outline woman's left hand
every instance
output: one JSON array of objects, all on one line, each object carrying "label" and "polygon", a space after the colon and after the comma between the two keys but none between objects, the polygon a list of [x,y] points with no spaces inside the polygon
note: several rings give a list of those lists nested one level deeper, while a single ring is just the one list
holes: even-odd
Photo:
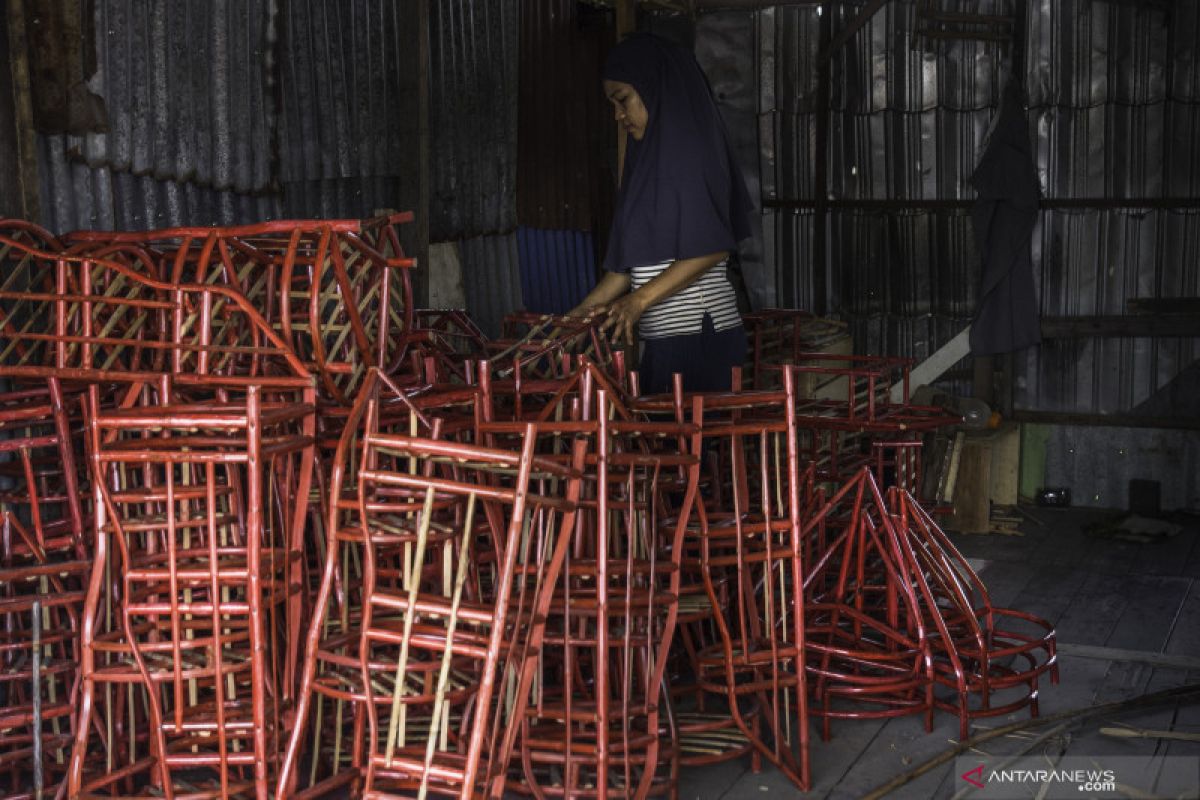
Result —
[{"label": "woman's left hand", "polygon": [[621,342],[632,344],[638,321],[645,311],[646,306],[640,292],[635,291],[624,295],[613,302],[608,307],[608,317],[601,326],[601,332],[612,330],[612,338],[615,344]]}]

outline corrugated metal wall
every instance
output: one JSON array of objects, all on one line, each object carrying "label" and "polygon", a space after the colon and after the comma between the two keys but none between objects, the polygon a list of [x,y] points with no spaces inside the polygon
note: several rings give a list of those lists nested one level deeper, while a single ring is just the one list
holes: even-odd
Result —
[{"label": "corrugated metal wall", "polygon": [[430,241],[460,242],[462,280],[468,311],[486,333],[497,336],[503,315],[521,308],[521,279],[516,233],[517,108],[518,82],[518,0],[430,0]]},{"label": "corrugated metal wall", "polygon": [[[187,223],[227,223],[276,215],[281,211],[278,187],[272,184],[271,134],[276,125],[274,106],[263,75],[270,23],[265,2],[195,3],[185,1],[105,0],[93,4],[97,69],[87,87],[105,102],[108,129],[79,135],[39,134],[43,222],[56,231],[78,228],[139,228]],[[78,15],[92,4],[61,3]]]},{"label": "corrugated metal wall", "polygon": [[[39,135],[43,222],[54,230],[241,222],[287,215],[363,216],[379,208],[416,204],[416,0],[241,0],[234,2],[99,0],[93,4],[57,0],[66,10],[92,7],[97,69],[87,89],[105,102],[106,131]],[[1200,0],[1178,0],[1168,16],[1158,5],[1080,0],[1031,0],[1027,30],[1031,128],[1047,197],[1197,196],[1200,192]],[[892,0],[834,58],[828,159],[830,193],[838,202],[963,200],[972,196],[966,182],[998,97],[1001,74],[995,44],[945,43],[932,53],[915,47],[913,0]],[[430,0],[431,224],[436,240],[499,239],[470,252],[505,253],[516,224],[519,6],[515,0]],[[973,309],[978,260],[965,210],[935,207],[889,210],[837,206],[828,217],[829,305],[851,320],[863,351],[926,355],[964,324]],[[1200,212],[1194,209],[1044,210],[1034,246],[1043,311],[1047,317],[1122,312],[1126,298],[1200,295]],[[813,201],[818,6],[776,7],[754,15],[762,197],[782,204]],[[1050,342],[1018,359],[1016,401],[1019,408],[1108,412],[1134,408],[1198,356],[1194,340],[1075,340]],[[764,214],[764,249],[780,304],[813,307],[812,210],[778,207]],[[720,63],[748,55],[714,41],[736,40],[743,18],[700,21],[697,48],[722,86],[740,87],[738,65]],[[959,0],[942,7],[1002,14],[1006,0]],[[464,264],[465,274],[516,274],[516,257],[503,264]],[[492,317],[511,309],[512,299],[481,291],[476,299]],[[862,5],[837,4],[833,29],[842,29]]]},{"label": "corrugated metal wall", "polygon": [[596,283],[595,246],[592,233],[582,231],[544,230],[522,226],[517,233],[520,261],[520,283],[525,308],[533,312],[563,314],[577,306]]},{"label": "corrugated metal wall", "polygon": [[[45,134],[38,136],[44,222],[52,229],[153,227],[242,223],[276,217],[366,217],[381,209],[420,208],[420,24],[418,0],[245,0],[197,3],[186,0],[96,0],[93,15],[98,67],[87,87],[104,102],[108,128],[83,135]],[[462,242],[464,278],[490,290],[468,291],[473,310],[486,322],[520,306],[518,262],[515,249],[516,122],[518,5],[516,0],[429,0],[429,123],[430,239]],[[90,5],[72,0],[52,0],[79,15]]]},{"label": "corrugated metal wall", "polygon": [[518,55],[518,0],[430,0],[430,121],[431,241],[446,241],[512,232],[516,225],[517,105]]},{"label": "corrugated metal wall", "polygon": [[[974,197],[968,181],[999,97],[1004,70],[996,43],[946,41],[927,52],[916,39],[916,9],[913,0],[892,0],[837,52],[832,63],[829,149],[828,290],[829,307],[851,321],[860,351],[926,356],[968,323],[974,307],[980,267],[967,210],[951,204]],[[1200,193],[1200,0],[1174,2],[1170,16],[1152,5],[1091,0],[1031,0],[1026,34],[1030,121],[1046,198],[1197,197]],[[1044,316],[1124,313],[1126,298],[1200,295],[1200,211],[1194,210],[1043,210],[1033,249]],[[820,8],[790,5],[757,13],[763,196],[781,206],[765,214],[766,261],[774,267],[781,304],[814,307],[812,252],[814,179],[817,102],[816,65]],[[1131,410],[1198,356],[1196,341],[1079,339],[1046,343],[1018,357],[1015,401],[1018,408],[1090,412]],[[989,14],[1012,13],[1008,0],[941,2],[940,8]],[[858,14],[861,4],[836,4],[834,34]],[[912,208],[879,208],[878,200],[911,201]]]},{"label": "corrugated metal wall", "polygon": [[[751,12],[728,12],[701,16],[696,23],[694,51],[708,79],[752,198],[761,198],[758,122],[757,72],[755,62],[745,56],[754,51],[756,32],[754,16]],[[765,266],[760,216],[756,216],[754,235],[740,245],[738,255],[738,263],[750,305],[755,308],[777,306],[773,275]]]},{"label": "corrugated metal wall", "polygon": [[474,237],[461,242],[461,252],[464,292],[468,311],[473,319],[486,334],[496,338],[501,332],[501,321],[506,314],[523,308],[521,284],[522,278],[519,260],[517,234],[513,232],[505,235]]},{"label": "corrugated metal wall", "polygon": [[602,92],[600,79],[603,60],[613,39],[613,14],[570,0],[542,0],[520,4],[520,88],[518,100],[518,158],[517,213],[522,297],[526,309],[544,313],[564,313],[579,303],[596,282],[597,243],[602,249],[613,202],[615,133],[610,106]]},{"label": "corrugated metal wall", "polygon": [[[914,48],[915,10],[912,2],[891,2],[833,56],[827,188],[832,200],[955,200],[974,195],[965,181],[973,170],[977,147],[1000,95],[996,46],[977,42],[945,44],[937,55]],[[969,218],[964,210],[851,208],[843,205],[832,209],[827,220],[829,271],[826,306],[851,322],[860,351],[926,356],[958,332],[971,316],[978,268]],[[803,206],[815,200],[817,85],[820,13],[829,9],[795,5],[759,13],[760,121],[764,198],[784,206],[767,212],[764,227],[769,264],[773,262],[781,305],[818,307],[813,271],[814,212]],[[836,33],[861,10],[857,5],[838,6],[832,27]],[[1002,3],[970,3],[971,10],[999,14]]]},{"label": "corrugated metal wall", "polygon": [[1101,508],[1128,508],[1129,479],[1155,480],[1160,484],[1162,509],[1200,509],[1200,432],[1143,428],[1123,428],[1056,425],[1045,429],[1045,468],[1043,485],[1071,488],[1073,504]]},{"label": "corrugated metal wall", "polygon": [[[1179,0],[1168,14],[1152,6],[1067,0],[1031,2],[1028,63],[1031,125],[1036,133],[1038,166],[1047,198],[1196,198],[1200,190],[1200,1]],[[1135,209],[1043,210],[1035,251],[1043,313],[1052,317],[1125,313],[1127,298],[1200,296],[1200,209]],[[1200,355],[1200,341],[1179,339],[1108,339],[1052,340],[1022,355],[1018,363],[1017,407],[1043,410],[1109,413],[1135,409]]]},{"label": "corrugated metal wall", "polygon": [[411,210],[419,207],[419,92],[418,3],[410,0],[251,0],[250,5],[265,5],[269,15],[277,3],[278,68],[268,59],[261,64],[262,77],[278,92],[280,105],[279,164],[285,214],[296,217],[366,217],[381,209]]},{"label": "corrugated metal wall", "polygon": [[614,36],[611,15],[579,4],[576,0],[542,0],[520,4],[520,87],[518,103],[518,171],[517,204],[519,225],[546,230],[593,231],[606,224],[611,208],[615,176],[611,168],[615,139],[611,105],[604,99],[600,81],[603,59]]},{"label": "corrugated metal wall", "polygon": [[87,87],[104,102],[108,128],[80,135],[39,134],[43,221],[55,231],[76,228],[143,228],[187,224],[230,224],[282,216],[366,216],[380,208],[412,208],[418,200],[417,113],[418,51],[414,0],[246,0],[198,3],[187,0],[101,0],[91,3],[60,2],[77,13],[93,7],[97,69]]}]

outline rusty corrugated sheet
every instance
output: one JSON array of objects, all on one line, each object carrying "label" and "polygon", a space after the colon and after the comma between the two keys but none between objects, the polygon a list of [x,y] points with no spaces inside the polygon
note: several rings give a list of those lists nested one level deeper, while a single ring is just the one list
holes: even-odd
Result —
[{"label": "rusty corrugated sheet", "polygon": [[[832,65],[830,195],[839,199],[961,199],[975,196],[968,183],[978,157],[979,145],[996,108],[1002,72],[999,46],[991,42],[963,41],[944,42],[929,51],[916,35],[918,24],[914,2],[888,3],[835,57]],[[1009,0],[986,0],[967,4],[960,10],[986,14],[1012,13]],[[844,28],[860,10],[850,5],[835,16],[834,30]]]},{"label": "rusty corrugated sheet", "polygon": [[186,225],[228,225],[277,217],[281,215],[280,196],[272,194],[245,194],[232,191],[221,191],[191,183],[158,180],[149,176],[138,176],[104,167],[93,167],[65,158],[59,137],[41,136],[39,143],[39,168],[42,180],[41,201],[42,221],[51,231],[62,232],[78,229],[135,230]]},{"label": "rusty corrugated sheet", "polygon": [[516,225],[515,199],[517,148],[518,3],[514,0],[430,0],[430,228],[432,241],[448,241],[512,231]]},{"label": "rusty corrugated sheet", "polygon": [[297,216],[363,217],[382,209],[415,209],[419,200],[419,54],[416,3],[411,0],[281,0],[278,26],[280,41],[280,167],[287,214]]},{"label": "rusty corrugated sheet", "polygon": [[473,237],[461,241],[462,274],[468,312],[477,325],[492,338],[500,335],[503,316],[523,308],[521,292],[521,274],[518,253],[517,234],[514,232],[506,235]]},{"label": "rusty corrugated sheet", "polygon": [[178,0],[151,3],[137,0],[101,0],[77,5],[92,10],[95,54],[95,70],[85,85],[103,104],[107,128],[81,134],[39,133],[39,170],[41,174],[43,222],[56,231],[74,228],[138,228],[185,224],[233,223],[277,215],[281,211],[278,187],[273,185],[271,135],[277,121],[264,74],[272,22],[267,0],[199,4]]},{"label": "rusty corrugated sheet", "polygon": [[601,66],[613,34],[611,14],[579,5],[575,0],[541,0],[520,4],[520,82],[518,128],[517,216],[520,225],[543,229],[605,232],[611,212],[612,188],[615,180],[610,167],[616,133],[610,108],[601,89]]},{"label": "rusty corrugated sheet", "polygon": [[107,131],[66,140],[67,156],[95,167],[226,191],[261,194],[271,183],[271,133],[275,124],[273,103],[267,93],[263,73],[268,40],[268,4],[261,0],[233,3],[194,3],[181,0],[148,3],[135,0],[104,0],[95,3],[97,69],[89,87],[103,99],[108,118]]},{"label": "rusty corrugated sheet", "polygon": [[[36,203],[36,174],[32,174],[28,157],[23,158],[22,142],[24,138],[21,132],[32,122],[21,110],[26,109],[30,103],[17,94],[14,74],[26,69],[24,51],[18,41],[15,48],[10,46],[9,32],[15,22],[15,15],[9,14],[0,15],[0,63],[8,66],[0,71],[0,215],[14,217],[37,214]],[[35,206],[27,209],[27,205]]]},{"label": "rusty corrugated sheet", "polygon": [[22,43],[22,54],[28,64],[32,121],[36,129],[42,132],[83,134],[106,129],[107,121],[104,104],[88,84],[96,68],[95,20],[89,0],[41,0],[37,2],[14,0],[5,9],[10,28]]},{"label": "rusty corrugated sheet", "polygon": [[87,85],[105,104],[108,130],[81,135],[41,134],[39,144],[44,222],[53,229],[158,227],[183,224],[229,224],[282,216],[366,216],[381,208],[415,207],[419,189],[417,82],[419,67],[414,3],[409,0],[246,0],[239,2],[196,3],[185,0],[96,0],[94,5],[96,68]]},{"label": "rusty corrugated sheet", "polygon": [[764,199],[787,199],[812,200],[814,191],[813,165],[815,160],[816,59],[819,48],[819,19],[816,7],[797,6],[789,8],[774,8],[757,14],[760,134],[762,190]]}]

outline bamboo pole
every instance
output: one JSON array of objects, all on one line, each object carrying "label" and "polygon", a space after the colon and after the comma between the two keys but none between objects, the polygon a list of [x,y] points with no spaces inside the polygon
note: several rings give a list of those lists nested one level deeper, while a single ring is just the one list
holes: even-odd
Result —
[{"label": "bamboo pole", "polygon": [[32,716],[32,744],[34,767],[33,781],[34,791],[34,800],[42,800],[44,791],[44,773],[42,747],[41,669],[41,629],[42,625],[40,600],[34,600],[32,606],[32,662],[31,666]]},{"label": "bamboo pole", "polygon": [[1187,685],[1108,704],[1067,710],[1048,716],[1014,723],[997,728],[963,741],[909,771],[897,776],[865,796],[862,800],[880,800],[924,774],[951,761],[959,755],[992,740],[1014,733],[1065,721],[1081,721],[1100,716],[1138,709],[1143,709],[1175,702],[1195,702],[1200,699],[1200,682]]},{"label": "bamboo pole", "polygon": [[[430,725],[430,732],[427,738],[424,766],[417,800],[425,800],[428,792],[428,780],[435,747],[434,731],[448,719],[450,713],[445,700],[448,683],[454,638],[458,621],[458,612],[463,588],[468,572],[468,559],[477,495],[470,493],[465,516],[463,540],[460,548],[458,568],[456,574],[446,636],[446,646],[440,667]],[[476,713],[481,717],[486,713],[486,709],[477,709]],[[461,787],[464,795],[471,794],[468,787]],[[442,747],[446,747],[444,733]]]},{"label": "bamboo pole", "polygon": [[416,615],[416,603],[420,585],[419,566],[423,560],[433,511],[434,489],[430,486],[426,492],[422,514],[419,524],[414,559],[405,575],[406,587],[408,594],[400,653],[397,662],[394,691],[386,745],[386,765],[391,768],[393,751],[398,740],[402,747],[405,741],[406,709],[401,701],[404,692],[409,646]]}]

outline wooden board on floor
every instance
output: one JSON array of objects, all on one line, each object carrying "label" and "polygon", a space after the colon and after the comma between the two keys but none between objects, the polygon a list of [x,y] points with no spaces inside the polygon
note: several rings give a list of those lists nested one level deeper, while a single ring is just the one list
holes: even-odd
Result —
[{"label": "wooden board on floor", "polygon": [[1185,536],[1195,540],[1191,549],[1187,560],[1179,574],[1194,578],[1200,578],[1200,529],[1193,525],[1189,525],[1179,536]]},{"label": "wooden board on floor", "polygon": [[1082,644],[1101,645],[1105,644],[1128,604],[1128,599],[1122,594],[1120,582],[1107,575],[1089,574],[1075,595],[1070,605],[1057,622],[1057,633],[1060,641]]},{"label": "wooden board on floor", "polygon": [[989,560],[977,571],[988,592],[993,604],[1002,607],[1019,607],[1020,599],[1029,580],[1030,572],[1028,564],[1001,560]]},{"label": "wooden board on floor", "polygon": [[989,529],[990,505],[990,490],[992,455],[990,442],[968,437],[963,444],[953,496],[954,516],[948,525],[961,533],[986,533]]},{"label": "wooden board on floor", "polygon": [[[1115,715],[1095,718],[1073,732],[1067,754],[1102,759],[1109,756],[1152,756],[1159,745],[1156,740],[1111,737],[1102,733],[1099,728],[1106,726],[1118,727],[1122,724],[1155,728],[1169,727],[1175,709],[1172,704],[1145,709],[1134,709]],[[1142,664],[1112,662],[1112,667],[1095,701],[1096,705],[1127,700],[1144,695],[1184,685],[1185,671],[1155,668]],[[1148,775],[1136,776],[1135,785],[1141,783],[1140,789],[1152,783],[1157,771],[1156,765],[1147,765],[1153,767]]]},{"label": "wooden board on floor", "polygon": [[1186,568],[1189,557],[1200,545],[1200,534],[1193,529],[1186,528],[1177,534],[1158,541],[1146,542],[1130,566],[1130,572],[1148,574],[1199,577],[1195,575],[1187,575]]},{"label": "wooden board on floor", "polygon": [[1178,624],[1195,624],[1193,619],[1180,622],[1180,613],[1192,579],[1142,575],[1127,577],[1119,586],[1118,591],[1127,599],[1126,607],[1104,644],[1109,647],[1156,652],[1161,652],[1168,643],[1168,639]]},{"label": "wooden board on floor", "polygon": [[[894,776],[913,768],[956,744],[959,732],[957,718],[939,711],[934,717],[934,728],[932,732],[925,732],[921,717],[905,717],[889,720],[881,729],[861,761],[845,773],[829,796],[836,798],[861,798]],[[926,795],[909,793],[903,790],[896,797],[921,797]]]},{"label": "wooden board on floor", "polygon": [[[800,372],[796,374],[796,398],[801,399],[826,399],[846,401],[848,393],[848,384],[846,376],[833,377],[811,373]],[[833,340],[813,352],[834,355],[853,355],[853,338],[847,335]],[[841,369],[850,367],[850,362],[823,360],[800,360],[795,363],[799,366],[818,366],[829,369]]]},{"label": "wooden board on floor", "polygon": [[[1190,704],[1182,704],[1176,709],[1176,713],[1172,721],[1172,728],[1177,731],[1185,732],[1200,733],[1200,702]],[[1176,740],[1168,742],[1164,740],[1166,747],[1166,756],[1188,756],[1195,757],[1200,756],[1200,743],[1180,741]],[[1200,683],[1200,671],[1188,671],[1185,682],[1190,685]]]},{"label": "wooden board on floor", "polygon": [[1015,423],[1005,423],[989,434],[991,450],[990,481],[989,497],[995,505],[1010,506],[1017,505],[1019,498],[1020,470],[1020,426]]},{"label": "wooden board on floor", "polygon": [[1200,624],[1196,624],[1200,617],[1200,582],[1193,579],[1182,605],[1179,617],[1164,649],[1166,653],[1179,655],[1200,656]]},{"label": "wooden board on floor", "polygon": [[1028,580],[1022,589],[1016,601],[1016,607],[1023,611],[1040,616],[1055,625],[1073,602],[1076,595],[1087,579],[1088,574],[1077,566],[1052,563],[1030,565]]}]

